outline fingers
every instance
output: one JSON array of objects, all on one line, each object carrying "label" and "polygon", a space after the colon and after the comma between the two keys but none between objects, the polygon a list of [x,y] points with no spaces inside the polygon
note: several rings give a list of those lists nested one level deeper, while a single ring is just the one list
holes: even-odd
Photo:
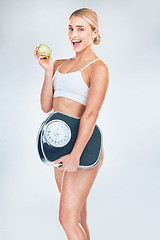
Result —
[{"label": "fingers", "polygon": [[56,167],[58,167],[58,169],[63,170],[65,170],[63,163],[61,159],[57,159],[59,160],[55,160],[53,163],[53,166]]},{"label": "fingers", "polygon": [[34,55],[37,59],[37,53],[36,55],[38,48],[37,46],[34,51]]},{"label": "fingers", "polygon": [[68,172],[73,172],[77,171],[78,168],[69,167],[62,165],[57,167],[59,168],[57,169]]},{"label": "fingers", "polygon": [[61,162],[58,158],[58,160],[56,160],[52,163],[55,165],[55,164],[59,164]]},{"label": "fingers", "polygon": [[[46,53],[42,53],[38,54],[37,53],[38,48],[37,45],[34,51],[34,56],[38,59],[44,59],[44,58],[46,55]],[[52,51],[51,49],[51,53],[49,57],[53,58],[52,57]]]},{"label": "fingers", "polygon": [[34,51],[34,56],[39,60],[37,61],[42,61],[40,60],[45,58],[44,57],[46,54],[45,53],[37,54],[38,47],[36,47]]},{"label": "fingers", "polygon": [[37,56],[39,59],[43,59],[44,58],[46,54],[44,53],[40,53],[42,54],[37,54]]},{"label": "fingers", "polygon": [[64,167],[62,162],[56,163],[54,161],[53,166],[56,167],[61,170],[64,170]]},{"label": "fingers", "polygon": [[56,160],[53,162],[53,165],[58,167],[62,167],[63,165],[62,159],[61,158]]},{"label": "fingers", "polygon": [[74,172],[78,169],[78,165],[79,166],[77,162],[74,164],[71,160],[70,162],[70,157],[69,155],[67,156],[68,155],[64,156],[54,161],[53,164],[54,167],[58,167],[59,170],[62,170],[70,172]]},{"label": "fingers", "polygon": [[52,59],[52,49],[49,57],[50,58]]},{"label": "fingers", "polygon": [[53,166],[56,167],[61,168],[63,165],[61,163],[57,164],[53,163]]},{"label": "fingers", "polygon": [[63,167],[63,163],[61,161],[59,164],[58,162],[58,167]]}]

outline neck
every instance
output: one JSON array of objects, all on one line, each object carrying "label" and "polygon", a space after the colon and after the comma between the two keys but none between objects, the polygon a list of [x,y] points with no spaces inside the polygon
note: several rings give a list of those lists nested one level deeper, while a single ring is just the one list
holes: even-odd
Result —
[{"label": "neck", "polygon": [[78,62],[81,61],[89,61],[95,57],[97,57],[94,52],[91,45],[90,45],[83,50],[79,52],[76,52],[75,60]]}]

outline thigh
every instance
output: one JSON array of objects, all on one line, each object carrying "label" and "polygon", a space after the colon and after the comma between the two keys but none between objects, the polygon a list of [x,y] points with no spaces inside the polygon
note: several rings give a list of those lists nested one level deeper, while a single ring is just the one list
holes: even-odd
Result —
[{"label": "thigh", "polygon": [[64,171],[60,170],[56,167],[54,167],[54,174],[57,186],[60,193],[61,193],[61,188],[63,179]]},{"label": "thigh", "polygon": [[73,172],[64,172],[64,175],[62,185],[60,203],[60,211],[65,213],[68,212],[69,216],[72,217],[78,221],[79,215],[82,208],[86,200],[92,186],[97,175],[98,171],[102,164],[104,156],[104,150],[102,150],[101,156],[99,161],[97,165],[94,168],[88,169],[79,168],[77,171]]}]

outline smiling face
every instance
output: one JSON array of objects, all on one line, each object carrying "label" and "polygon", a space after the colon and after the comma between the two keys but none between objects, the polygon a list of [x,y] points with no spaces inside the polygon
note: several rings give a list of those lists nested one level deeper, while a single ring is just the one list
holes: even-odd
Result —
[{"label": "smiling face", "polygon": [[76,15],[72,16],[69,22],[68,29],[68,36],[72,46],[75,52],[79,52],[83,50],[89,46],[92,46],[93,42],[93,39],[97,36],[98,32],[98,29],[97,29],[93,31],[90,24],[81,17],[79,16],[74,16]]}]

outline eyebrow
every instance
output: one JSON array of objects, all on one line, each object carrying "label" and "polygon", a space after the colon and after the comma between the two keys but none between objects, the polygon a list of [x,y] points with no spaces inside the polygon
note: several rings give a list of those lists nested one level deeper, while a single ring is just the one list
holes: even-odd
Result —
[{"label": "eyebrow", "polygon": [[[86,26],[80,25],[75,26],[78,27],[84,27]],[[67,25],[70,27],[72,27],[72,25]]]}]

